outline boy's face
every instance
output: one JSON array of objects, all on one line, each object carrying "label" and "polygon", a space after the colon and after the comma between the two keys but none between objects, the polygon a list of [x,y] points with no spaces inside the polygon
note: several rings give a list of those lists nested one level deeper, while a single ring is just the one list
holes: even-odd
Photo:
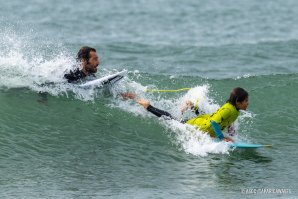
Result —
[{"label": "boy's face", "polygon": [[236,102],[236,108],[238,108],[240,110],[246,110],[249,104],[248,101],[248,96],[244,101],[240,102]]}]

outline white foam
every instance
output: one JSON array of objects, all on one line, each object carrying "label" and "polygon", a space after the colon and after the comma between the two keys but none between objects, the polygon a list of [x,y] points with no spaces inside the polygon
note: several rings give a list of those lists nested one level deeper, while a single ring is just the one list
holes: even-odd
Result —
[{"label": "white foam", "polygon": [[[75,60],[70,54],[58,47],[56,52],[52,52],[52,47],[44,47],[52,54],[43,55],[34,43],[33,39],[28,36],[5,30],[6,31],[0,32],[0,46],[0,70],[1,74],[0,79],[0,87],[12,88],[23,87],[36,91],[46,92],[56,96],[63,95],[67,96],[71,93],[78,99],[86,101],[88,100],[93,101],[103,94],[104,90],[96,89],[84,89],[72,84],[68,84],[63,78],[64,73],[72,69]],[[180,110],[184,103],[189,100],[195,104],[199,97],[198,105],[200,110],[206,113],[213,113],[219,106],[212,101],[208,96],[209,86],[207,85],[198,86],[190,90],[180,98],[165,99],[160,96],[153,95],[152,93],[146,93],[147,86],[144,86],[126,77],[121,84],[116,84],[108,88],[113,97],[110,106],[117,107],[142,117],[155,117],[151,114],[144,110],[144,108],[138,105],[132,100],[125,101],[119,99],[118,94],[124,92],[135,92],[140,97],[149,99],[154,106],[167,110],[177,118],[183,118]],[[174,137],[173,142],[187,153],[200,156],[205,156],[210,153],[228,153],[228,147],[223,143],[214,142],[209,136],[187,125],[171,120],[164,120],[160,119],[161,124],[171,131],[169,134]],[[139,71],[128,72],[137,78],[141,78]],[[104,73],[110,73],[110,71],[104,71]],[[50,82],[55,84],[46,84]]]},{"label": "white foam", "polygon": [[13,27],[8,27],[4,30],[0,30],[0,88],[27,88],[37,92],[46,92],[54,96],[64,95],[69,96],[69,94],[73,95],[74,97],[85,101],[89,100],[93,101],[102,91],[94,89],[92,90],[81,89],[74,85],[68,84],[63,77],[65,73],[72,69],[74,69],[75,63],[74,55],[72,55],[59,44],[52,44],[51,41],[40,41],[36,42],[31,31],[26,33],[19,33],[15,31]]},{"label": "white foam", "polygon": [[[31,32],[25,33],[18,33],[9,28],[0,31],[0,44],[3,48],[0,48],[0,69],[1,75],[0,82],[0,86],[9,88],[18,87],[31,87],[35,83],[54,82],[61,81],[61,78],[66,69],[71,67],[73,63],[72,59],[67,53],[56,48],[57,52],[52,52],[51,47],[47,47],[46,43],[35,44],[34,38],[30,37]],[[52,53],[47,53],[47,51]]]},{"label": "white foam", "polygon": [[[173,120],[167,120],[160,118],[159,120],[162,126],[169,130],[165,131],[169,136],[174,144],[180,149],[190,154],[197,156],[206,156],[209,154],[228,154],[230,149],[226,143],[222,142],[216,142],[207,134],[200,131],[189,125],[180,123],[179,121]],[[174,116],[179,119],[183,118],[181,114],[180,109],[184,102],[190,100],[194,102],[200,97],[199,108],[206,113],[211,113],[215,111],[220,106],[212,102],[214,101],[208,97],[209,87],[210,86],[206,85],[198,86],[188,91],[186,94],[179,98],[175,99],[164,99],[159,96],[155,96],[150,93],[144,93],[143,90],[147,88],[135,82],[130,85],[132,90],[134,89],[138,91],[139,95],[144,98],[144,97],[150,101],[152,105],[169,112]],[[132,113],[138,116],[145,117],[156,118],[155,116],[144,109],[144,108],[137,104],[132,100],[124,101],[115,99],[111,105],[111,106],[120,108],[124,110]]]},{"label": "white foam", "polygon": [[191,154],[197,156],[201,156],[203,157],[208,155],[209,154],[228,154],[230,149],[226,142],[215,142],[208,134],[204,133],[203,132],[196,129],[192,126],[178,122],[178,121],[171,120],[166,122],[167,123],[168,123],[167,127],[174,133],[173,135],[175,139],[175,144],[179,146],[184,151],[189,154]]}]

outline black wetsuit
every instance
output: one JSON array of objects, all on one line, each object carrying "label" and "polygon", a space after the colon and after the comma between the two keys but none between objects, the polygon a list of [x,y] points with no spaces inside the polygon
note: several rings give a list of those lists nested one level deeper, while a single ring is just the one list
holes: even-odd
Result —
[{"label": "black wetsuit", "polygon": [[83,79],[87,76],[83,71],[78,68],[73,71],[70,71],[70,73],[64,75],[64,78],[66,78],[70,84],[71,83],[77,81],[81,79]]},{"label": "black wetsuit", "polygon": [[167,112],[157,108],[150,105],[147,107],[147,110],[158,117],[165,116],[170,118],[171,119],[175,119],[171,114]]},{"label": "black wetsuit", "polygon": [[[148,111],[157,116],[158,117],[165,116],[170,119],[173,119],[178,120],[171,115],[171,114],[166,111],[162,110],[152,106],[153,105],[149,105],[147,109],[147,111]],[[196,110],[194,110],[195,114],[198,115],[203,114],[199,111],[198,110],[197,108]],[[188,120],[183,120],[179,122],[184,123]],[[191,109],[195,109],[193,108],[195,107],[191,107]]]},{"label": "black wetsuit", "polygon": [[[64,75],[64,78],[70,83],[83,79],[87,76],[85,73],[78,68],[73,71],[71,69],[70,72]],[[47,103],[47,93],[45,92],[39,92],[40,99],[38,99],[38,102],[43,103]],[[43,84],[40,86],[44,86],[48,84],[49,85],[50,84],[55,84],[53,83],[47,83],[47,84]],[[95,76],[94,74],[91,75]]]}]

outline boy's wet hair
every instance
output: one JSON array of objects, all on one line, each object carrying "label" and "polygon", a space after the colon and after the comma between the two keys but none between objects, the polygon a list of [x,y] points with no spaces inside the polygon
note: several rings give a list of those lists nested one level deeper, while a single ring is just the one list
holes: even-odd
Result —
[{"label": "boy's wet hair", "polygon": [[247,100],[248,94],[249,93],[242,88],[238,87],[236,88],[234,88],[231,93],[228,102],[235,106],[236,106],[236,102],[243,102],[246,98]]},{"label": "boy's wet hair", "polygon": [[88,62],[90,58],[90,52],[96,52],[96,49],[92,48],[93,47],[84,46],[82,47],[81,48],[77,54],[76,60],[79,62],[84,61],[86,61],[88,64]]}]

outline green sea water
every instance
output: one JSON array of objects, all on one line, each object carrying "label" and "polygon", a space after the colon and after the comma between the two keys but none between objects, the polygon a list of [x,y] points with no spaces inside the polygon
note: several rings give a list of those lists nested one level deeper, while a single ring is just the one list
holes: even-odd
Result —
[{"label": "green sea water", "polygon": [[[42,1],[38,0],[22,1],[13,0],[0,3],[0,198],[297,198],[297,180],[298,108],[297,104],[298,70],[298,27],[297,23],[298,5],[297,1],[173,1],[169,0],[139,1],[135,0],[129,1]],[[130,91],[150,100],[153,105],[166,110],[178,117],[182,117],[179,110],[184,100],[200,98],[201,108],[207,112],[212,112],[227,100],[232,89],[239,86],[249,91],[249,110],[242,113],[236,123],[237,139],[250,143],[272,144],[272,148],[253,150],[233,150],[220,143],[215,143],[207,136],[198,131],[194,132],[179,122],[160,119],[147,112],[133,101],[120,99],[119,92]],[[129,72],[126,78],[117,84],[100,89],[81,89],[63,82],[63,74],[73,67],[75,54],[82,45],[90,45],[97,49],[101,62],[97,75],[99,77],[124,69]],[[155,89],[194,88],[188,91],[169,93],[145,93],[146,88]]]}]

